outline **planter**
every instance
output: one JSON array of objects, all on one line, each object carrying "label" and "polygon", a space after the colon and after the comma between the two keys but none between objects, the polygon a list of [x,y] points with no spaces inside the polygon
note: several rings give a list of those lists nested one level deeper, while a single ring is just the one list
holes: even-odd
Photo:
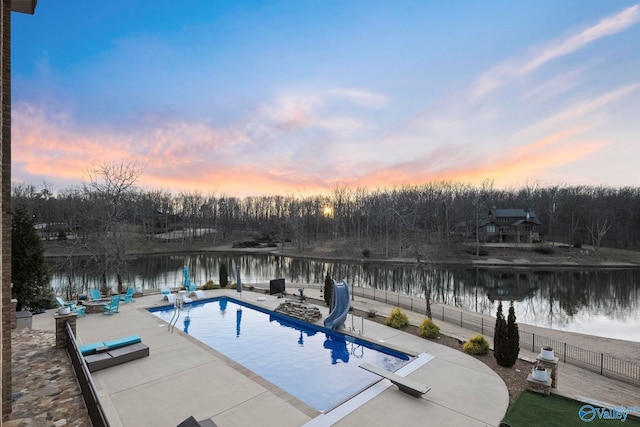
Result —
[{"label": "planter", "polygon": [[541,349],[541,357],[542,359],[551,361],[554,360],[554,353],[552,348],[548,347],[545,347]]},{"label": "planter", "polygon": [[62,307],[58,309],[58,314],[64,315],[69,314],[70,314],[70,307]]},{"label": "planter", "polygon": [[534,368],[532,372],[532,375],[533,379],[538,380],[536,381],[546,382],[548,378],[548,373],[546,369]]}]

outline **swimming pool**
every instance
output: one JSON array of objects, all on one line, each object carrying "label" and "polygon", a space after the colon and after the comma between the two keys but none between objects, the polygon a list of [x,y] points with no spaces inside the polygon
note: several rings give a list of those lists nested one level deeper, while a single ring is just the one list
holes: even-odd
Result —
[{"label": "swimming pool", "polygon": [[[358,367],[362,363],[367,362],[393,372],[410,360],[408,355],[396,351],[294,319],[234,299],[222,298],[198,301],[186,306],[176,326],[195,338],[274,384],[317,410],[324,412],[338,405],[381,378]],[[168,323],[173,315],[173,307],[166,308],[161,307],[148,310]]]}]

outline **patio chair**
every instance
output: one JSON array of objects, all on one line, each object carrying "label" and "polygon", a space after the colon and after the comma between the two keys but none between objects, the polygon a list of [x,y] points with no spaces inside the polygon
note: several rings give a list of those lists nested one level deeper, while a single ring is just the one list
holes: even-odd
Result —
[{"label": "patio chair", "polygon": [[67,301],[63,300],[61,297],[57,296],[56,295],[56,300],[60,308],[67,307],[69,307],[71,311],[75,311],[76,310],[76,306],[75,302]]},{"label": "patio chair", "polygon": [[133,298],[134,288],[129,287],[125,295],[120,295],[119,297],[120,301],[125,302],[123,303],[134,302],[136,301]]},{"label": "patio chair", "polygon": [[71,312],[76,312],[79,317],[84,317],[85,315],[86,307],[84,306],[78,306],[73,302],[69,301],[65,301],[60,297],[56,297],[56,300],[60,308],[66,307],[70,307],[69,308]]},{"label": "patio chair", "polygon": [[201,290],[197,290],[196,285],[192,283],[191,283],[186,290],[188,291],[188,295],[196,295],[198,299],[205,298],[205,292]]},{"label": "patio chair", "polygon": [[118,313],[119,311],[120,296],[113,296],[110,303],[105,303],[103,307],[103,314],[107,314],[110,315],[114,313]]},{"label": "patio chair", "polygon": [[99,290],[95,289],[91,289],[90,292],[90,296],[92,300],[98,300],[102,299],[102,295],[101,295]]}]

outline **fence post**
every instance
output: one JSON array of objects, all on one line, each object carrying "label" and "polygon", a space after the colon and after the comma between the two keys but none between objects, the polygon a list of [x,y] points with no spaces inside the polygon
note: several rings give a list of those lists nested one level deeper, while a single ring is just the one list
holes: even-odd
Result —
[{"label": "fence post", "polygon": [[532,333],[532,352],[536,353],[535,352],[535,333]]},{"label": "fence post", "polygon": [[445,309],[443,304],[442,309],[442,319],[444,322],[444,311]]},{"label": "fence post", "polygon": [[481,318],[481,334],[484,335],[484,318]]},{"label": "fence post", "polygon": [[460,315],[460,326],[462,329],[463,325],[463,313],[461,310]]},{"label": "fence post", "polygon": [[600,360],[601,358],[600,365],[601,363],[600,369],[601,367],[600,374],[601,375],[603,375],[603,359],[604,355],[605,354],[601,353],[601,357]]},{"label": "fence post", "polygon": [[563,362],[566,363],[567,346],[567,345],[566,341],[564,344],[563,357]]}]

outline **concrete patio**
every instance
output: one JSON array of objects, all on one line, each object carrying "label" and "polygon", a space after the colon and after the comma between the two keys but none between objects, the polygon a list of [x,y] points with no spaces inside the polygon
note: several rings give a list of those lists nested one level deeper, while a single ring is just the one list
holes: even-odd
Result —
[{"label": "concrete patio", "polygon": [[[172,334],[166,324],[145,309],[165,304],[158,293],[139,298],[133,303],[121,305],[120,312],[114,315],[90,314],[77,320],[77,338],[80,343],[108,340],[136,333],[150,349],[150,356],[93,373],[93,380],[111,426],[175,426],[191,415],[200,420],[210,419],[219,426],[280,426],[423,425],[426,419],[432,425],[498,426],[508,406],[508,392],[501,378],[483,363],[463,353],[427,340],[364,319],[364,339],[381,343],[413,355],[426,354],[420,365],[406,376],[411,379],[430,386],[432,391],[417,399],[401,392],[384,380],[335,409],[323,414],[176,328]],[[284,300],[261,293],[244,291],[241,300],[269,309],[277,307]],[[33,329],[53,330],[54,325],[53,315],[34,316]],[[207,297],[227,296],[239,299],[236,290],[206,290]],[[328,314],[328,308],[319,306],[324,317]]]}]

